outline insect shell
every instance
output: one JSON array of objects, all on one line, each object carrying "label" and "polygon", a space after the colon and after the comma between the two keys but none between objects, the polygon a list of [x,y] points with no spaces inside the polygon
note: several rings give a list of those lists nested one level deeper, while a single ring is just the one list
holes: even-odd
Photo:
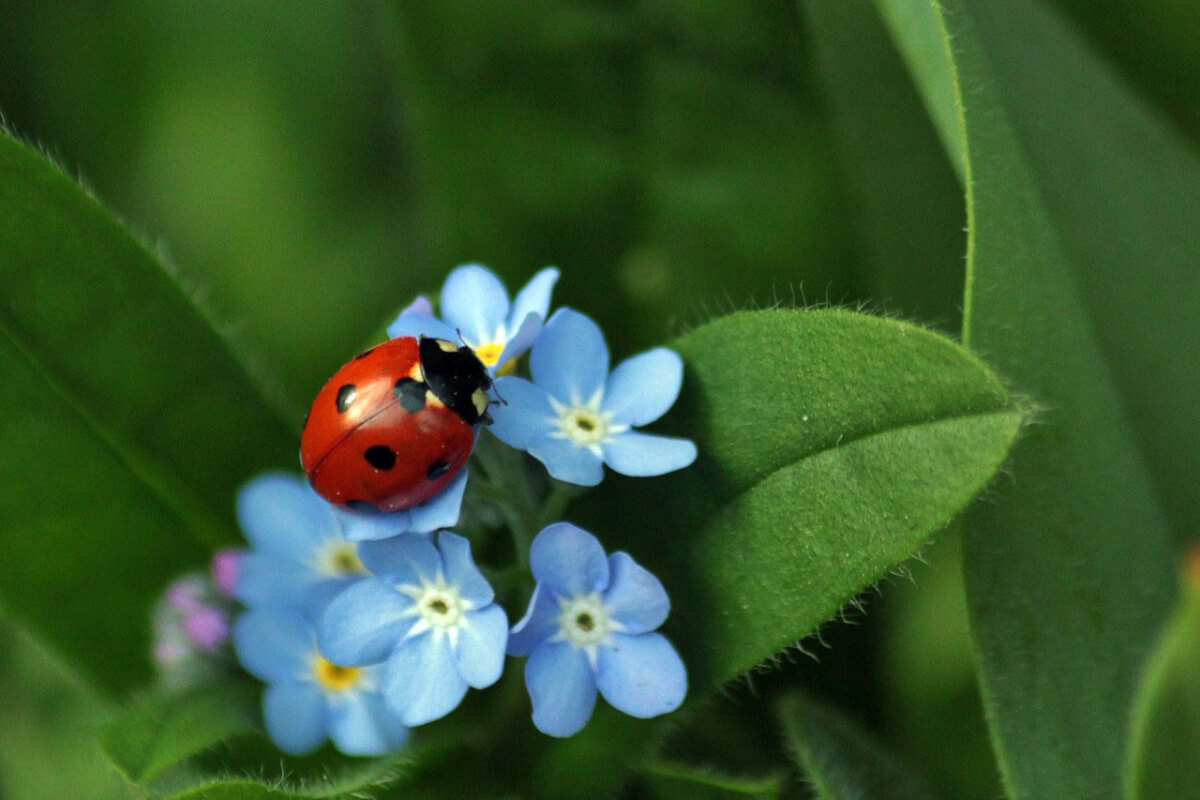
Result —
[{"label": "insect shell", "polygon": [[339,369],[316,396],[301,437],[301,459],[309,481],[318,494],[334,504],[355,510],[393,512],[419,505],[442,491],[463,467],[474,445],[476,424],[491,422],[487,414],[491,381],[483,364],[469,347],[434,338],[399,337],[365,351]]}]

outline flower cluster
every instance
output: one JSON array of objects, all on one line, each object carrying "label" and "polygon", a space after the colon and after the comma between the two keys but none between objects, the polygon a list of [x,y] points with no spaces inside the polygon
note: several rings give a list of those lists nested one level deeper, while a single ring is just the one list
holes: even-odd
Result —
[{"label": "flower cluster", "polygon": [[[677,709],[686,694],[686,668],[671,644],[657,631],[669,614],[668,594],[657,578],[622,551],[608,554],[593,535],[567,522],[556,522],[520,545],[530,557],[507,569],[534,585],[525,615],[514,625],[472,553],[472,536],[486,535],[459,523],[468,469],[420,506],[372,515],[324,500],[301,477],[272,472],[255,478],[240,492],[236,511],[251,548],[224,564],[222,580],[246,609],[232,625],[234,650],[245,669],[266,684],[262,712],[268,732],[284,752],[309,753],[328,739],[345,754],[374,755],[403,746],[412,728],[449,715],[471,689],[485,689],[500,680],[507,656],[527,658],[524,671],[535,727],[551,736],[571,736],[586,726],[598,694],[616,709],[636,717],[653,717]],[[387,328],[390,338],[436,339],[445,353],[469,347],[495,397],[473,430],[531,455],[557,481],[588,487],[602,482],[605,467],[628,476],[655,476],[688,466],[698,455],[693,442],[638,431],[670,410],[680,391],[684,364],[675,352],[657,347],[610,368],[610,354],[599,326],[584,314],[564,307],[550,315],[551,295],[560,273],[551,267],[540,272],[511,300],[499,278],[480,265],[455,268],[444,284],[436,316],[433,303],[421,296]],[[395,397],[422,408],[427,399],[398,380]],[[516,374],[528,352],[528,378]]]}]

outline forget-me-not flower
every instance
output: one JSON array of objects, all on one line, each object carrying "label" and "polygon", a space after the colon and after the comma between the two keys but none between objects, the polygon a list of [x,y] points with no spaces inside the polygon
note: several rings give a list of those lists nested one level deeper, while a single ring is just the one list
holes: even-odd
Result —
[{"label": "forget-me-not flower", "polygon": [[504,610],[494,603],[493,589],[473,562],[467,539],[450,532],[439,533],[436,545],[424,537],[408,535],[360,545],[359,554],[374,576],[349,587],[332,600],[321,619],[320,650],[340,664],[363,666],[386,662],[383,692],[388,707],[407,725],[418,725],[440,718],[456,708],[470,687],[483,688],[497,682],[503,669],[508,623]]},{"label": "forget-me-not flower", "polygon": [[531,567],[537,584],[525,617],[513,627],[508,646],[509,655],[529,657],[524,675],[533,705],[532,720],[538,729],[552,736],[567,737],[581,730],[593,712],[597,692],[619,711],[643,719],[671,712],[680,706],[688,688],[685,666],[669,641],[656,631],[669,614],[670,601],[659,579],[635,562],[627,553],[619,551],[608,556],[595,536],[567,522],[551,524],[537,535],[531,549]]},{"label": "forget-me-not flower", "polygon": [[441,320],[434,317],[427,298],[420,297],[386,329],[390,337],[425,335],[454,342],[460,338],[475,353],[493,375],[508,362],[524,353],[538,335],[548,314],[552,291],[561,273],[555,268],[541,269],[511,301],[504,285],[494,273],[481,265],[469,264],[453,269],[443,285],[440,302]]},{"label": "forget-me-not flower", "polygon": [[633,476],[654,476],[686,467],[693,462],[698,451],[691,440],[645,434],[632,429],[660,418],[675,402],[682,384],[683,362],[674,351],[660,347],[627,359],[609,374],[609,351],[599,327],[589,317],[565,307],[554,314],[532,347],[530,366],[533,382],[515,377],[501,377],[496,382],[496,393],[507,402],[493,408],[492,433],[509,445],[527,451],[544,464],[552,477],[566,482],[589,486],[601,483],[604,463],[618,473]]},{"label": "forget-me-not flower", "polygon": [[294,609],[271,608],[246,611],[234,625],[234,643],[239,659],[248,671],[267,684],[263,697],[263,714],[268,733],[282,751],[298,755],[314,751],[329,737],[338,749],[349,755],[377,755],[400,748],[408,738],[408,729],[386,708],[380,693],[380,669],[344,667],[330,661],[317,649],[315,629],[310,621]]}]

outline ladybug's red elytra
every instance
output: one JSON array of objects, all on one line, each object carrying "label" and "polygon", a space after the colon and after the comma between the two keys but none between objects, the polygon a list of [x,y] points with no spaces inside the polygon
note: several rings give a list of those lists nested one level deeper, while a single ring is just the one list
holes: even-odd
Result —
[{"label": "ladybug's red elytra", "polygon": [[491,378],[471,348],[436,338],[395,337],[362,353],[339,369],[316,396],[301,437],[301,460],[310,482],[319,495],[334,504],[356,510],[401,511],[425,502],[445,488],[464,465],[473,447],[476,423],[491,421],[487,415]]}]

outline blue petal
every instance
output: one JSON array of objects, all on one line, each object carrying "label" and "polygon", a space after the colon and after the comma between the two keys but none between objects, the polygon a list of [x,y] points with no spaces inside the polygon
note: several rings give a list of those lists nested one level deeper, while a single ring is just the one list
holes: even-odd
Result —
[{"label": "blue petal", "polygon": [[528,449],[533,443],[546,438],[557,428],[557,418],[545,390],[524,379],[515,377],[501,377],[495,383],[495,393],[504,400],[489,410],[494,420],[489,429],[499,439],[510,446],[519,449]]},{"label": "blue petal", "polygon": [[668,411],[677,399],[682,385],[683,363],[678,354],[666,348],[657,348],[631,358],[619,364],[608,378],[603,405],[604,410],[612,414],[614,422],[637,426],[644,425],[656,420]]},{"label": "blue petal", "polygon": [[535,589],[524,617],[514,625],[510,632],[507,647],[508,654],[514,656],[527,656],[540,644],[559,631],[559,604],[552,591],[543,591],[539,584]]},{"label": "blue petal", "polygon": [[442,491],[424,503],[407,510],[410,517],[409,531],[415,533],[426,533],[443,528],[452,527],[458,523],[468,478],[468,469],[462,468],[457,475]]},{"label": "blue petal", "polygon": [[347,541],[354,542],[361,542],[391,538],[411,530],[412,525],[411,509],[388,513],[376,513],[358,512],[334,506],[333,513]]},{"label": "blue petal", "polygon": [[572,309],[562,308],[551,318],[534,344],[530,358],[530,369],[534,382],[540,386],[561,402],[570,405],[586,402],[605,387],[609,366],[609,354],[602,332],[596,323],[588,317]]},{"label": "blue petal", "polygon": [[416,618],[407,613],[413,604],[411,599],[378,580],[369,578],[360,581],[342,592],[330,602],[319,624],[319,647],[322,654],[333,663],[344,666],[364,666],[384,662],[411,628]]},{"label": "blue petal", "polygon": [[401,311],[400,315],[415,313],[423,314],[429,316],[435,316],[433,305],[429,298],[425,295],[418,295],[411,304]]},{"label": "blue petal", "polygon": [[326,702],[322,691],[313,683],[285,683],[266,688],[263,698],[263,713],[267,731],[278,747],[285,752],[295,755],[304,755],[317,749],[326,738]]},{"label": "blue petal", "polygon": [[472,560],[470,545],[467,539],[451,532],[444,532],[439,536],[438,547],[441,552],[444,565],[444,574],[449,583],[457,586],[461,596],[472,603],[475,608],[481,608],[491,603],[494,598],[494,590]]},{"label": "blue petal", "polygon": [[580,731],[590,718],[595,704],[597,687],[584,652],[564,642],[545,643],[533,651],[526,665],[525,680],[533,706],[532,716],[535,727],[550,736],[567,737]]},{"label": "blue petal", "polygon": [[686,670],[681,659],[668,640],[659,633],[649,633],[636,636],[614,634],[612,644],[598,648],[597,684],[603,697],[618,710],[635,717],[646,718],[674,711],[682,703],[687,691]]},{"label": "blue petal", "polygon": [[384,693],[386,704],[405,725],[412,726],[423,724],[442,717],[457,707],[466,693],[468,685],[458,671],[446,637],[429,632],[402,642],[388,662]]},{"label": "blue petal", "polygon": [[459,330],[464,340],[472,347],[494,342],[509,313],[509,300],[507,292],[500,280],[489,270],[479,265],[472,264],[458,267],[450,273],[443,285],[441,297],[441,315],[448,325]]},{"label": "blue petal", "polygon": [[571,523],[559,522],[546,527],[534,538],[530,553],[530,568],[536,580],[558,596],[568,598],[602,591],[608,586],[610,578],[609,567],[603,547],[593,535]]},{"label": "blue petal", "polygon": [[442,559],[436,548],[425,537],[411,534],[407,534],[389,539],[360,543],[358,553],[365,566],[375,575],[394,586],[406,584],[420,586],[423,580],[432,581],[443,571]]},{"label": "blue petal", "polygon": [[547,267],[537,272],[515,297],[509,317],[510,340],[512,330],[519,324],[523,323],[531,313],[536,314],[543,321],[547,319],[553,289],[560,276],[559,270],[553,267]]},{"label": "blue petal", "polygon": [[331,698],[329,709],[329,735],[338,749],[347,755],[364,756],[379,755],[399,748],[407,740],[408,730],[386,710],[379,694],[358,691],[347,691],[336,697]]},{"label": "blue petal", "polygon": [[552,477],[565,482],[583,486],[595,486],[602,482],[604,474],[602,458],[585,447],[577,445],[567,439],[547,437],[532,443],[526,450],[537,459],[543,463]]},{"label": "blue petal", "polygon": [[312,568],[306,564],[274,553],[260,553],[251,551],[243,554],[239,566],[240,573],[235,586],[236,597],[248,607],[275,607],[294,608],[301,605],[298,601],[317,576]]},{"label": "blue petal", "polygon": [[491,685],[498,680],[503,670],[508,632],[508,621],[504,610],[497,605],[493,604],[481,609],[467,614],[465,624],[460,627],[457,651],[455,655],[459,673],[472,688],[483,688]]},{"label": "blue petal", "polygon": [[280,609],[263,609],[244,612],[235,623],[233,633],[234,646],[239,660],[250,673],[267,683],[301,681],[311,676],[313,657],[316,651],[316,635],[312,625],[296,611]]},{"label": "blue petal", "polygon": [[543,319],[535,313],[529,313],[514,329],[510,329],[508,339],[500,356],[492,370],[493,374],[509,361],[521,355],[531,346],[543,329]]},{"label": "blue petal", "polygon": [[639,634],[655,630],[666,620],[670,609],[669,597],[659,579],[635,561],[626,552],[615,552],[609,558],[611,577],[603,598],[606,607],[614,620],[622,625],[626,634]]},{"label": "blue petal", "polygon": [[636,432],[627,432],[610,438],[601,445],[604,455],[603,461],[614,471],[628,476],[641,477],[660,475],[686,467],[693,463],[697,455],[696,445],[689,439],[658,436]]},{"label": "blue petal", "polygon": [[237,516],[242,529],[256,550],[294,556],[302,560],[335,530],[330,505],[322,499],[301,479],[286,473],[265,473],[253,479],[240,490],[237,499]]},{"label": "blue petal", "polygon": [[454,328],[428,314],[410,312],[401,314],[387,329],[388,336],[394,338],[423,336],[457,342],[458,338]]}]

